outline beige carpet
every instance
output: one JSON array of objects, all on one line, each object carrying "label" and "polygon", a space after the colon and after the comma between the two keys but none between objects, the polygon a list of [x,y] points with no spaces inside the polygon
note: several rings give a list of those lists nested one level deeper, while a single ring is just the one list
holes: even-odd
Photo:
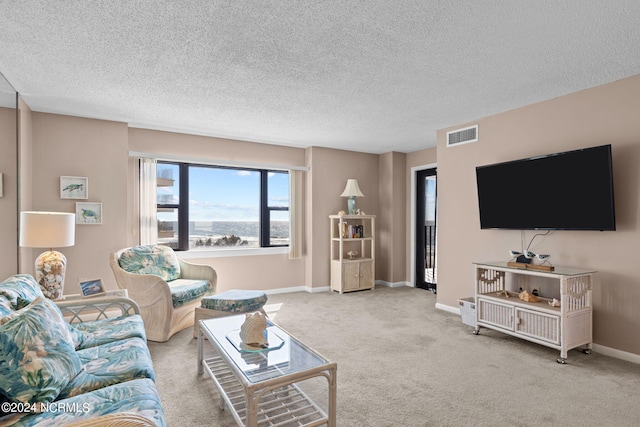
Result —
[{"label": "beige carpet", "polygon": [[[640,365],[597,354],[586,355],[577,350],[570,351],[567,365],[557,365],[558,351],[482,328],[480,336],[474,336],[470,327],[463,325],[459,316],[435,309],[435,295],[421,289],[379,287],[374,290],[339,295],[335,293],[293,293],[270,295],[267,310],[278,324],[319,352],[338,364],[337,423],[339,427],[413,426],[636,426],[640,424]],[[218,410],[219,398],[216,390],[206,376],[196,375],[196,343],[190,329],[175,335],[168,343],[149,343],[168,426],[235,426],[234,420],[228,412]],[[310,395],[319,392],[311,387]]]}]

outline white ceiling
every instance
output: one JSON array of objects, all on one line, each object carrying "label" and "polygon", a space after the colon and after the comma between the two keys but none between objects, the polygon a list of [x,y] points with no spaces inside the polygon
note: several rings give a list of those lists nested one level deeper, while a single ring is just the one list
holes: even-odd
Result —
[{"label": "white ceiling", "polygon": [[194,0],[190,1],[150,0],[138,1],[0,0],[0,70],[33,110],[125,122],[135,126],[302,147],[322,146],[374,153],[414,151],[435,145],[437,130],[640,73],[640,2],[636,0],[485,0],[446,1],[442,0],[308,0],[288,1]]}]

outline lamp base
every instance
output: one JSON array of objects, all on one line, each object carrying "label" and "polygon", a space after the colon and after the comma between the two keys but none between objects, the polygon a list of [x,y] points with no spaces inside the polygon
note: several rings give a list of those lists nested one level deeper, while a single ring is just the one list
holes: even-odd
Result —
[{"label": "lamp base", "polygon": [[349,197],[348,200],[348,211],[349,215],[355,215],[357,210],[356,209],[356,197]]},{"label": "lamp base", "polygon": [[58,251],[50,250],[39,255],[35,262],[36,279],[45,297],[54,300],[63,299],[64,278],[66,270],[66,259],[64,255]]}]

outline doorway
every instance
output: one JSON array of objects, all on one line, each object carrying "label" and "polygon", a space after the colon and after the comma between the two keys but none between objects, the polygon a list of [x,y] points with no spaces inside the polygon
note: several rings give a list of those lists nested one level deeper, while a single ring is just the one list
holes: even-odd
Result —
[{"label": "doorway", "polygon": [[437,201],[437,172],[436,168],[433,168],[416,171],[416,222],[415,226],[416,234],[415,273],[416,287],[429,290],[436,294],[437,291],[437,269],[436,265],[437,253],[436,249],[437,241],[437,230],[436,217]]}]

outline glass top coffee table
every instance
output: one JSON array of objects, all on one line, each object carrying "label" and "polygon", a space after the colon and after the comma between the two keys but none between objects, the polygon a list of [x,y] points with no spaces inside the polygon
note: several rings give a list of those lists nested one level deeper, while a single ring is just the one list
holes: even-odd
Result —
[{"label": "glass top coffee table", "polygon": [[[267,331],[269,339],[269,348],[264,350],[248,349],[239,344],[238,332],[245,319],[245,314],[199,321],[198,331],[198,373],[208,372],[221,396],[221,410],[229,406],[237,423],[242,426],[323,426],[336,427],[336,377],[337,365],[316,352],[272,322],[267,319]],[[302,391],[299,383],[317,377],[324,377],[327,381],[327,407],[326,412]]]}]

